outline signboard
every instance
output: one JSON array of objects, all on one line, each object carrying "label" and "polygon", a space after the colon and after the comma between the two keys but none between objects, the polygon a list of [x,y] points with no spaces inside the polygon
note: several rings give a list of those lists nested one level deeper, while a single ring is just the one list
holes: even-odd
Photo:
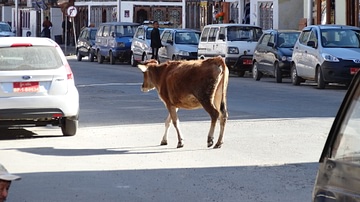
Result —
[{"label": "signboard", "polygon": [[72,6],[68,7],[67,11],[67,15],[70,17],[75,17],[77,15],[77,11],[76,7]]}]

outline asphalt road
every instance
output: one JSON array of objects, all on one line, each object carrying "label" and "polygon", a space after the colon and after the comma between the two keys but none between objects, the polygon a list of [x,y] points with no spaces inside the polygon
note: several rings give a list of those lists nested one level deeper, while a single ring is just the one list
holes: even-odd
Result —
[{"label": "asphalt road", "polygon": [[[206,140],[209,127],[209,117],[203,110],[179,111],[182,130],[185,136],[185,148],[176,149],[177,139],[174,130],[171,126],[168,146],[159,146],[164,129],[163,121],[167,113],[156,92],[142,93],[140,89],[142,74],[138,69],[122,64],[111,65],[75,61],[73,56],[69,58],[80,94],[80,129],[75,137],[62,137],[60,129],[55,127],[4,129],[0,130],[0,160],[11,172],[21,175],[23,179],[12,184],[8,201],[26,202],[71,201],[128,201],[132,202],[153,201],[221,201],[270,202],[287,201],[302,202],[311,200],[311,193],[316,173],[318,159],[335,115],[346,92],[343,86],[332,86],[324,90],[315,89],[314,84],[310,83],[300,86],[292,86],[289,80],[278,85],[273,78],[265,78],[258,82],[249,77],[241,78],[231,75],[228,92],[229,120],[226,127],[224,144],[221,149],[206,148]],[[215,138],[219,135],[216,129]]]}]

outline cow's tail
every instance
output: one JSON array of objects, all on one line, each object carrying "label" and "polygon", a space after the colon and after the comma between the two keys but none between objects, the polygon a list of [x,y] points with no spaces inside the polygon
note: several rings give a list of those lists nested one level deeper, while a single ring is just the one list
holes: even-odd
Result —
[{"label": "cow's tail", "polygon": [[227,66],[223,58],[222,57],[218,57],[221,58],[221,62],[220,66],[222,66],[222,72],[223,70],[222,76],[222,80],[219,82],[222,82],[222,96],[220,106],[220,110],[223,115],[223,117],[227,119],[228,115],[227,108],[227,99],[226,94],[227,96],[227,90],[229,75],[229,71]]}]

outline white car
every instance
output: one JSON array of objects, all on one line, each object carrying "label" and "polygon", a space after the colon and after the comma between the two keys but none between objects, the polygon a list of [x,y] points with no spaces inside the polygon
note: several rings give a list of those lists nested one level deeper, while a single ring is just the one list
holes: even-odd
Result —
[{"label": "white car", "polygon": [[78,127],[79,103],[79,95],[74,80],[74,76],[67,60],[62,50],[57,43],[48,38],[22,37],[0,37],[0,125],[8,127],[15,126],[44,126],[50,124],[54,126],[60,126],[64,136],[70,136],[75,135]]}]

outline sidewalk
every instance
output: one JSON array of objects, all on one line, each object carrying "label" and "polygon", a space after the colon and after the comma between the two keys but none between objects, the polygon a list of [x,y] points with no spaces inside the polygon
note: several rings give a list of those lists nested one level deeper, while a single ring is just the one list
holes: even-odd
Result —
[{"label": "sidewalk", "polygon": [[75,55],[76,53],[76,49],[74,45],[71,45],[59,44],[63,51],[65,55],[66,56]]}]

